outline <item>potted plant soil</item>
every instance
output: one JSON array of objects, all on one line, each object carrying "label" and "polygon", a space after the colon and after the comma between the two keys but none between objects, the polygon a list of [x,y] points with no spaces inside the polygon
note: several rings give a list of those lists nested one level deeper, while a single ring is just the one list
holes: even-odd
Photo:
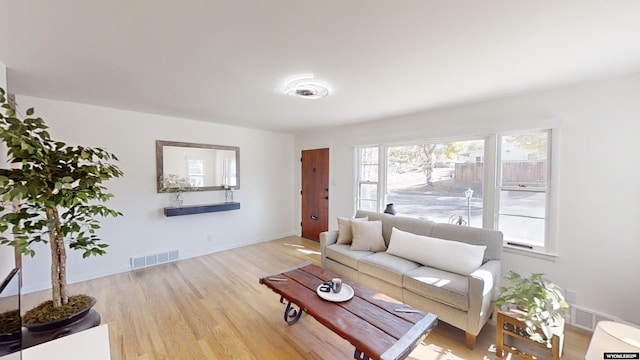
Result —
[{"label": "potted plant soil", "polygon": [[[494,300],[494,304],[504,311],[512,311],[517,314],[524,325],[524,329],[508,329],[513,332],[519,332],[521,336],[526,336],[533,341],[544,344],[550,348],[551,340],[554,334],[554,328],[563,324],[565,313],[568,307],[561,288],[544,277],[544,274],[536,273],[524,277],[511,270],[507,278],[510,284],[506,287],[498,287],[499,296]],[[498,327],[504,324],[497,324]]]},{"label": "potted plant soil", "polygon": [[26,116],[18,118],[15,105],[8,101],[5,91],[0,88],[0,105],[4,110],[4,115],[0,114],[0,140],[5,144],[11,168],[0,170],[0,244],[12,246],[21,254],[35,256],[33,245],[39,243],[48,243],[51,251],[51,273],[52,299],[25,313],[22,323],[31,330],[50,329],[48,324],[53,322],[54,326],[66,321],[73,321],[87,312],[95,303],[95,299],[87,295],[70,295],[67,290],[66,248],[81,251],[84,258],[94,255],[103,255],[107,246],[95,233],[100,227],[99,217],[118,216],[123,214],[102,205],[113,196],[106,192],[103,182],[123,175],[122,171],[113,163],[118,158],[103,149],[69,145],[51,138],[43,119],[35,116],[32,108],[26,110]]}]

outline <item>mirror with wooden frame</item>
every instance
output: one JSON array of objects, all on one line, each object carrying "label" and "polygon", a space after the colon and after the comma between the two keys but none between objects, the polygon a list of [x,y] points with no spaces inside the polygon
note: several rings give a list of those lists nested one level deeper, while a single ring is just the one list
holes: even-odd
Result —
[{"label": "mirror with wooden frame", "polygon": [[[199,191],[222,190],[230,188],[240,189],[240,160],[239,147],[156,140],[157,190],[160,193],[182,191]],[[167,185],[172,182],[166,180],[173,178],[188,184],[180,189]]]}]

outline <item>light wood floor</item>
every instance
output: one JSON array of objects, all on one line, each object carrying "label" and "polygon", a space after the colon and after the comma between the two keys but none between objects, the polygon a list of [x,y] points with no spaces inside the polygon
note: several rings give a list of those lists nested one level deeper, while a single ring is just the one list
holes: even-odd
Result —
[{"label": "light wood floor", "polygon": [[[350,344],[322,326],[305,313],[297,324],[290,326],[283,321],[284,305],[279,303],[279,296],[258,282],[259,277],[310,260],[319,265],[319,247],[317,243],[297,237],[289,237],[269,242],[79,283],[69,286],[72,293],[87,293],[99,299],[95,308],[102,316],[102,322],[109,324],[112,360],[188,359],[353,359],[353,348]],[[495,325],[488,323],[478,337],[475,351],[466,349],[463,332],[440,321],[436,329],[412,353],[408,359],[495,359]],[[590,333],[570,327],[566,332],[564,359],[584,359]],[[25,295],[24,306],[28,308],[48,298],[47,291]]]}]

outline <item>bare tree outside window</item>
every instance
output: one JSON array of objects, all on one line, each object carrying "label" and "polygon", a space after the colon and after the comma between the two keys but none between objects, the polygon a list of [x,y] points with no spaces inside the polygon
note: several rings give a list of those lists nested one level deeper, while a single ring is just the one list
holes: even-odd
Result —
[{"label": "bare tree outside window", "polygon": [[454,215],[467,217],[468,207],[464,191],[470,188],[474,191],[474,197],[470,202],[473,217],[472,226],[482,227],[482,196],[484,140],[472,140],[440,143],[425,143],[388,147],[387,155],[386,202],[393,202],[399,214],[407,216],[424,217],[440,222],[448,222]]},{"label": "bare tree outside window", "polygon": [[461,150],[462,144],[458,143],[434,144],[424,144],[396,147],[389,148],[388,164],[389,168],[400,174],[403,173],[420,172],[424,174],[425,178],[425,182],[427,186],[433,185],[433,180],[434,166],[438,159],[452,159],[456,157]]}]

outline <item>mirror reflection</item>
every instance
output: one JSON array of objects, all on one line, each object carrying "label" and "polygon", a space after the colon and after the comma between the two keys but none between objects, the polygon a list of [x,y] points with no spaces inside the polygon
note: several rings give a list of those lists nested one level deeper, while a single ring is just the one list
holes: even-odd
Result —
[{"label": "mirror reflection", "polygon": [[157,172],[158,182],[157,186],[158,192],[221,190],[227,188],[239,189],[240,184],[239,171],[239,147],[166,141],[156,140]]},{"label": "mirror reflection", "polygon": [[[5,360],[15,359],[17,360],[21,359],[20,350],[21,352],[21,334],[20,297],[19,269],[16,268],[10,272],[8,276],[4,279],[0,277],[0,359]],[[1,277],[5,274],[0,274]]]}]

